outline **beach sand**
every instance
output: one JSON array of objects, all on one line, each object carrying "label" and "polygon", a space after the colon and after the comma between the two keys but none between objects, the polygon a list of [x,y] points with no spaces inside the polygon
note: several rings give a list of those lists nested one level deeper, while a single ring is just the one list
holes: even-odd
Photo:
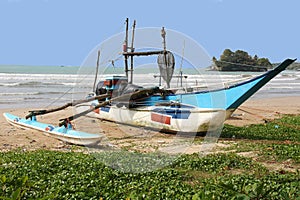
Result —
[{"label": "beach sand", "polygon": [[237,126],[243,126],[252,124],[256,124],[263,123],[267,120],[274,119],[280,117],[285,114],[300,114],[300,96],[293,97],[287,97],[267,98],[248,100],[237,109],[234,113],[232,118],[228,119],[225,123]]},{"label": "beach sand", "polygon": [[[21,109],[4,109],[0,110],[0,151],[7,151],[19,148],[23,150],[48,149],[55,150],[70,148],[70,145],[48,136],[43,135],[41,132],[33,130],[26,130],[12,126],[3,117],[2,113],[7,112],[23,117],[32,109],[27,108]],[[245,102],[239,109],[234,112],[234,117],[228,119],[225,123],[238,126],[243,126],[251,124],[264,123],[265,119],[273,119],[281,116],[284,114],[300,114],[300,96],[298,97],[285,97],[275,98],[251,99]],[[110,122],[102,122],[99,120],[91,120],[90,118],[89,123],[94,123],[93,127],[98,125],[101,126],[101,133],[105,135],[109,138],[119,139],[115,141],[121,141],[119,140],[126,137],[128,138],[133,135],[124,134],[124,132],[134,133],[134,135],[143,135],[147,134],[151,135],[151,140],[144,137],[141,137],[143,142],[147,141],[151,142],[155,140],[158,142],[167,140],[173,136],[169,134],[160,133],[155,131],[148,130],[127,126],[123,126],[120,130],[120,125]],[[58,119],[72,115],[72,108],[49,114],[38,118],[41,122],[50,123],[56,125],[58,124]],[[76,128],[80,130],[81,126]],[[117,144],[118,142],[113,143]]]}]

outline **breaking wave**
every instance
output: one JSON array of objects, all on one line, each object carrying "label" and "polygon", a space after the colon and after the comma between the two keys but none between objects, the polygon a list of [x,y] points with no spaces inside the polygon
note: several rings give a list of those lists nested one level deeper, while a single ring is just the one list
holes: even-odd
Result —
[{"label": "breaking wave", "polygon": [[18,83],[16,82],[0,83],[0,86],[11,87],[15,87],[32,86],[75,86],[76,84],[77,83],[67,82],[61,82],[63,83],[55,82],[50,82],[34,81],[31,81],[27,82],[18,82]]}]

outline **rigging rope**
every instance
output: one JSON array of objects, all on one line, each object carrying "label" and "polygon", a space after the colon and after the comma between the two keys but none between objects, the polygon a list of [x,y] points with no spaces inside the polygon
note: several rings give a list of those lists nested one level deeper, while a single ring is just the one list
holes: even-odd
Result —
[{"label": "rigging rope", "polygon": [[[243,107],[247,109],[251,109],[259,111],[268,112],[273,112],[277,114],[279,116],[283,113],[277,112],[279,111],[274,111],[262,109],[254,108],[252,106],[252,108],[244,106],[241,106],[238,108],[237,109],[254,116],[262,119],[266,123],[270,122],[271,121],[262,116],[246,110],[245,110],[240,107]],[[298,130],[300,130],[300,126],[286,123],[278,121],[276,123],[280,124],[280,125],[284,126]]]},{"label": "rigging rope", "polygon": [[[46,106],[44,107],[47,108],[51,106],[67,94],[73,89],[76,87],[74,86],[70,88],[60,96],[53,101],[51,102]],[[92,71],[91,71],[85,75],[78,83],[80,83],[87,78],[88,75],[92,74]]]},{"label": "rigging rope", "polygon": [[[103,60],[103,62],[100,62],[100,64],[105,65],[109,63],[111,64],[115,61],[119,60],[120,58],[113,59],[112,60],[111,56],[119,52],[119,48],[117,49],[115,49],[112,54],[110,54],[108,58]],[[76,87],[74,86],[70,88],[60,96],[53,101],[48,104],[48,105],[44,107],[47,108],[51,106],[67,94],[73,89]],[[87,75],[83,77],[77,84],[82,82],[83,80],[87,78],[87,76],[92,74],[93,72],[94,71],[90,71],[90,72],[86,74]],[[123,27],[125,23],[125,22],[118,28],[117,28],[115,32],[120,33],[123,28]],[[99,50],[100,52],[101,47],[100,45]],[[110,57],[111,59],[109,59]]]},{"label": "rigging rope", "polygon": [[[61,99],[73,89],[75,88],[77,84],[84,82],[82,81],[84,80],[90,75],[94,73],[94,70],[90,71],[89,70],[89,74],[88,72],[80,81],[76,83],[76,85],[70,88],[60,96],[53,101],[48,104],[48,105],[44,107],[47,108],[48,108]],[[100,62],[100,65],[104,65],[109,64],[109,67],[112,63],[113,60],[113,62],[116,61],[121,60],[121,56],[120,56],[115,59],[110,58],[113,57],[110,55],[115,55],[113,54],[119,52],[119,48],[113,51],[114,53],[109,55],[106,60],[105,60],[102,62]],[[78,73],[77,75],[79,75]]]}]

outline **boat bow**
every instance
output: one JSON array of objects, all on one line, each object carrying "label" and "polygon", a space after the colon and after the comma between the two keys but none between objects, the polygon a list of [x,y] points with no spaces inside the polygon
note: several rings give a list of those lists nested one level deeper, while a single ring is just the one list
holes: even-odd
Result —
[{"label": "boat bow", "polygon": [[[274,69],[269,71],[264,74],[249,81],[249,83],[254,82],[256,82],[248,91],[242,94],[231,103],[226,109],[235,109],[237,108],[244,102],[249,98],[262,87],[268,82],[281,72],[285,70],[289,65],[296,61],[296,59],[287,59]],[[246,81],[245,83],[241,83],[240,85],[234,86],[237,87],[249,84]]]}]

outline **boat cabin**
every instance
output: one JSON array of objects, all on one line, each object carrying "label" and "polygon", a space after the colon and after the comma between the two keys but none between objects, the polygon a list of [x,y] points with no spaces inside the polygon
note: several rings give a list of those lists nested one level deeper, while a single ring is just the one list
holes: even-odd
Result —
[{"label": "boat cabin", "polygon": [[104,81],[103,86],[104,86],[106,90],[111,91],[111,90],[120,89],[118,88],[122,85],[127,85],[128,83],[128,78],[125,76],[120,76],[114,75],[112,76],[106,77],[106,79]]},{"label": "boat cabin", "polygon": [[112,76],[110,76],[106,77],[104,81],[100,81],[97,85],[96,91],[96,95],[99,95],[108,93],[112,94],[112,92],[117,90],[121,90],[128,85],[128,79],[126,76],[114,75]]}]

